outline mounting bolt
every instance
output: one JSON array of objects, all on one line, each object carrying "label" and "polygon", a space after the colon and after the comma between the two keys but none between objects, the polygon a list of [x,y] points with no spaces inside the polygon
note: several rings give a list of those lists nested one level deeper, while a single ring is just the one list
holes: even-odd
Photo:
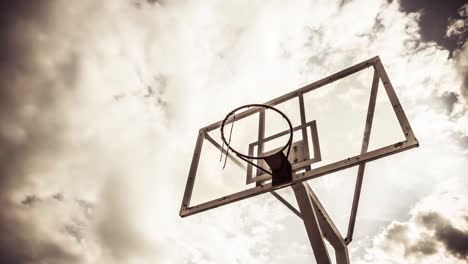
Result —
[{"label": "mounting bolt", "polygon": [[346,237],[344,240],[345,244],[349,245],[347,244],[351,243],[352,239],[353,238]]}]

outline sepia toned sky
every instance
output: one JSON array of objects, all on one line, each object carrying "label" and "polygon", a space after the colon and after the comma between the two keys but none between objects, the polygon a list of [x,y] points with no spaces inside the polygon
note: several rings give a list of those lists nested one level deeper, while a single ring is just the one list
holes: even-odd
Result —
[{"label": "sepia toned sky", "polygon": [[[422,146],[383,161],[368,170],[370,177],[365,178],[355,234],[350,253],[352,263],[466,263],[468,259],[468,53],[467,35],[468,5],[463,1],[376,0],[216,1],[32,1],[1,1],[0,11],[0,263],[313,263],[313,255],[301,222],[271,197],[257,198],[250,203],[241,202],[184,219],[178,213],[198,128],[218,120],[229,110],[246,102],[262,102],[379,54]],[[345,183],[337,178],[318,187],[331,212],[342,212],[332,187]]]}]

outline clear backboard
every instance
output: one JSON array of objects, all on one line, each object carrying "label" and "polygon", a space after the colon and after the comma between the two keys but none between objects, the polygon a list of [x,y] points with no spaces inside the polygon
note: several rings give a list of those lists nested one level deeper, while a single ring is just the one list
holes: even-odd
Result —
[{"label": "clear backboard", "polygon": [[[292,167],[292,175],[290,179],[277,183],[272,181],[271,169],[263,159],[245,159],[228,149],[221,136],[222,120],[200,129],[197,138],[180,211],[180,216],[184,217],[251,197],[273,191],[355,166],[359,166],[357,182],[356,186],[360,186],[365,163],[407,150],[419,146],[415,136],[379,57],[375,57],[264,103],[280,111],[258,107],[245,108],[225,120],[224,134],[231,147],[248,156],[267,156],[278,151],[289,142],[290,146],[283,151]],[[201,187],[196,196],[196,187]],[[282,113],[287,117],[288,122],[283,118]]]}]

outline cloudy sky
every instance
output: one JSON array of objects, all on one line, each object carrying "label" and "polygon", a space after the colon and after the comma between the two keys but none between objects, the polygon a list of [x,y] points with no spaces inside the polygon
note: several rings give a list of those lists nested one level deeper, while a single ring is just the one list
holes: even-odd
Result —
[{"label": "cloudy sky", "polygon": [[[0,263],[311,263],[313,256],[301,221],[268,195],[182,219],[178,213],[198,128],[222,118],[225,113],[240,104],[265,101],[376,55],[381,57],[421,144],[420,148],[380,161],[367,169],[354,239],[349,251],[353,263],[467,263],[468,257],[468,54],[467,34],[468,5],[461,1],[383,0],[222,1],[19,1],[1,1],[0,8],[0,225]],[[353,181],[339,176],[317,184],[317,191],[332,215],[342,222],[339,212],[350,210],[341,203],[335,188]]]}]

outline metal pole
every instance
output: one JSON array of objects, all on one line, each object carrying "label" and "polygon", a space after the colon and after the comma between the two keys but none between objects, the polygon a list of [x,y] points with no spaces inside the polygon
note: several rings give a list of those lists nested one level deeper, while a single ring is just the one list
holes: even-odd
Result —
[{"label": "metal pole", "polygon": [[318,264],[331,264],[330,258],[328,252],[324,243],[323,234],[321,229],[319,223],[318,217],[313,205],[313,202],[306,187],[306,183],[299,183],[291,186],[293,190],[296,197],[297,202],[299,206],[304,223],[313,252]]}]

